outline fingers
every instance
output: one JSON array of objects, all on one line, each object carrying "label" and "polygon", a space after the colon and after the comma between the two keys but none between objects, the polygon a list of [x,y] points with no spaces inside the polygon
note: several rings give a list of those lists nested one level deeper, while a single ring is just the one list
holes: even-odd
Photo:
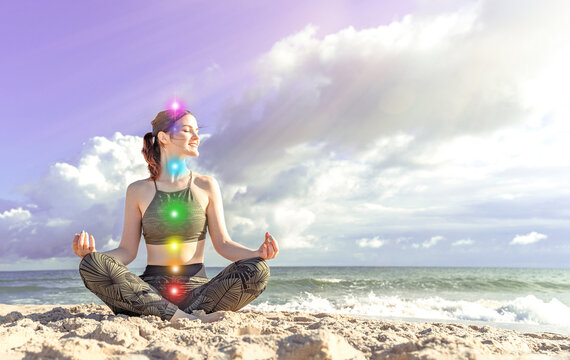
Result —
[{"label": "fingers", "polygon": [[75,253],[78,248],[79,234],[76,233],[73,240],[73,249]]},{"label": "fingers", "polygon": [[91,243],[89,247],[90,252],[91,251],[94,251],[95,247],[95,240],[92,234],[91,236]]},{"label": "fingers", "polygon": [[265,247],[266,245],[268,255],[268,259],[270,259],[275,258],[275,257],[279,251],[279,249],[276,241],[267,231],[266,236],[266,240],[264,244]]},{"label": "fingers", "polygon": [[269,244],[267,241],[269,240],[268,238],[265,244],[264,245],[266,246],[268,257],[268,259],[270,259],[274,258],[274,249],[270,242]]},{"label": "fingers", "polygon": [[89,234],[87,232],[83,232],[82,243],[81,242],[82,247],[80,247],[84,250],[87,250],[89,245]]},{"label": "fingers", "polygon": [[79,234],[75,234],[73,242],[73,249],[75,254],[82,257],[91,252],[95,251],[95,240],[92,234],[91,236],[85,231],[83,231]]},{"label": "fingers", "polygon": [[270,235],[271,242],[270,243],[274,250],[276,256],[279,251],[279,248],[276,240]]}]

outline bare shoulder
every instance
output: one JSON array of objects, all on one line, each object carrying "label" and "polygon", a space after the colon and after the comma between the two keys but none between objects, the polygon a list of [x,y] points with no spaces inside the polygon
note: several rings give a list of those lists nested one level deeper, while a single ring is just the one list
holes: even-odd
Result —
[{"label": "bare shoulder", "polygon": [[149,178],[137,180],[129,184],[127,188],[127,193],[134,195],[137,200],[146,197],[153,192],[154,189],[152,181],[149,176]]},{"label": "bare shoulder", "polygon": [[206,191],[211,188],[212,184],[215,180],[212,176],[204,174],[194,173],[193,172],[193,176],[194,178],[193,183],[197,186]]},{"label": "bare shoulder", "polygon": [[133,182],[128,185],[127,189],[136,190],[140,190],[145,188],[152,183],[152,180],[149,178],[145,178],[147,179],[143,179],[137,180]]}]

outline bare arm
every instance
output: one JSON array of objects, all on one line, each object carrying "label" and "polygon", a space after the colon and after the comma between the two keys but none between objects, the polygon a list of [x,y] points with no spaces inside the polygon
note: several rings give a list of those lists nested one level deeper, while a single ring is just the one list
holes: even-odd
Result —
[{"label": "bare arm", "polygon": [[137,188],[134,182],[128,186],[126,195],[125,206],[125,211],[123,231],[120,243],[118,248],[103,253],[112,256],[117,259],[125,265],[127,265],[135,259],[137,254],[141,236],[141,223],[142,217],[138,205]]},{"label": "bare arm", "polygon": [[208,191],[209,197],[209,203],[206,210],[208,221],[208,229],[214,248],[220,255],[229,260],[234,262],[243,259],[260,256],[259,251],[247,248],[231,240],[226,228],[223,210],[222,198],[220,188],[218,183],[212,176],[207,177],[209,185]]}]

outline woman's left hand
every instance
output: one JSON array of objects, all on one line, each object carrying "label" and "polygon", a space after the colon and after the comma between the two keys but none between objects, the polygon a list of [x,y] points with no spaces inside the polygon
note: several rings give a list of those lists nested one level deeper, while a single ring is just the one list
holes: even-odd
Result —
[{"label": "woman's left hand", "polygon": [[276,240],[267,232],[266,232],[265,236],[265,240],[258,250],[259,257],[261,257],[266,260],[275,258],[279,251],[279,248]]}]

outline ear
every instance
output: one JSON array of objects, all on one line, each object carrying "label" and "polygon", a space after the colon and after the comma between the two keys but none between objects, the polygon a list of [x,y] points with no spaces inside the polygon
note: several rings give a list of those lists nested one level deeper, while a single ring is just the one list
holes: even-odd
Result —
[{"label": "ear", "polygon": [[165,144],[168,142],[168,135],[163,131],[159,131],[157,135],[157,136],[159,139],[160,143]]}]

